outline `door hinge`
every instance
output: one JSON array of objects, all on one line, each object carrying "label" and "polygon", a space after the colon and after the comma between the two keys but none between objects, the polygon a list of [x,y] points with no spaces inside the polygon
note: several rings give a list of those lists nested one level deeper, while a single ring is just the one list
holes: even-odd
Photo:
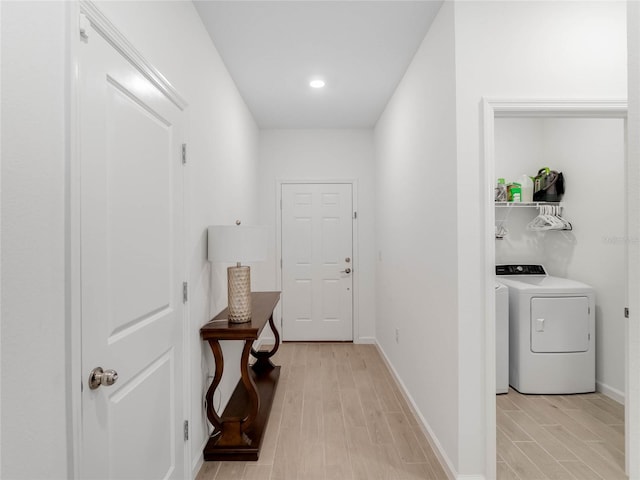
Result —
[{"label": "door hinge", "polygon": [[630,308],[626,307],[624,309],[624,317],[628,319],[629,317],[629,309]]},{"label": "door hinge", "polygon": [[188,299],[188,282],[183,282],[183,303],[187,303]]},{"label": "door hinge", "polygon": [[89,32],[90,22],[86,16],[86,15],[81,13],[79,17],[79,29],[80,39],[85,42],[87,42],[89,37],[88,32]]},{"label": "door hinge", "polygon": [[353,219],[357,219],[357,211],[354,211],[353,214]]},{"label": "door hinge", "polygon": [[185,419],[183,427],[184,440],[187,441],[189,438],[189,421]]},{"label": "door hinge", "polygon": [[283,266],[283,261],[281,257],[280,262],[280,267],[282,270]]},{"label": "door hinge", "polygon": [[183,143],[182,146],[182,163],[183,165],[187,163],[187,156],[186,151],[187,147],[186,143]]}]

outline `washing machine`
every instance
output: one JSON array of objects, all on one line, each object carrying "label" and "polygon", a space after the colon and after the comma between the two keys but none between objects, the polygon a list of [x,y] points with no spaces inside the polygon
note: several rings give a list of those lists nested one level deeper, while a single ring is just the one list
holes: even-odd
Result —
[{"label": "washing machine", "polygon": [[508,287],[509,293],[509,382],[512,387],[524,394],[563,394],[595,392],[595,293],[592,287],[577,281],[548,275],[543,265],[497,265],[496,271],[499,281]]},{"label": "washing machine", "polygon": [[496,281],[495,286],[495,298],[496,320],[495,324],[496,338],[496,394],[508,393],[509,385],[509,304],[508,287]]}]

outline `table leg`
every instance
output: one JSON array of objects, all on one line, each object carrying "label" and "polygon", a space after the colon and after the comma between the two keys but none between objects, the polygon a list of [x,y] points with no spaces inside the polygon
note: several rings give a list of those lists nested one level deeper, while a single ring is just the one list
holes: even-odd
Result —
[{"label": "table leg", "polygon": [[246,434],[256,418],[260,407],[260,400],[257,387],[249,370],[248,362],[253,340],[245,340],[240,366],[241,380],[249,398],[248,411],[244,417],[220,417],[215,411],[213,404],[213,396],[222,376],[224,364],[221,348],[217,340],[209,340],[216,364],[216,368],[213,381],[206,394],[207,404],[207,417],[214,427],[218,436],[216,445],[223,446],[251,445],[251,440]]},{"label": "table leg", "polygon": [[216,340],[208,340],[209,344],[213,353],[215,361],[215,371],[213,380],[206,394],[207,409],[206,413],[208,419],[217,431],[222,431],[222,420],[215,410],[213,401],[214,393],[221,380],[224,366],[222,351],[219,342]]},{"label": "table leg", "polygon": [[278,350],[280,342],[280,337],[276,327],[275,326],[272,313],[269,319],[269,324],[275,338],[275,343],[273,347],[270,351],[256,351],[251,348],[251,354],[257,359],[253,366],[253,370],[257,373],[261,373],[272,370],[275,366],[270,359]]},{"label": "table leg", "polygon": [[246,416],[242,419],[241,430],[244,434],[250,428],[257,416],[260,405],[260,399],[257,387],[252,375],[249,371],[249,356],[252,349],[253,340],[246,339],[241,359],[241,379],[249,396],[249,410]]}]

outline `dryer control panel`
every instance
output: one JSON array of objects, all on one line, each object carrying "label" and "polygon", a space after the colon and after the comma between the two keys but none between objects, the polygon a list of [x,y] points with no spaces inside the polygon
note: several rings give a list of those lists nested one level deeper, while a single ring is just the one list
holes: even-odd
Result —
[{"label": "dryer control panel", "polygon": [[539,275],[546,276],[547,274],[543,266],[541,265],[496,265],[496,275]]}]

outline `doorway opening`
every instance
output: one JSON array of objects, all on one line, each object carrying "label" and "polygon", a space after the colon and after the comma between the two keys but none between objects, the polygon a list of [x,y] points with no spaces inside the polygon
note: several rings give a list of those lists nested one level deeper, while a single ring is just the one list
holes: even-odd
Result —
[{"label": "doorway opening", "polygon": [[[629,168],[626,158],[626,102],[522,102],[485,100],[484,105],[485,240],[486,302],[486,387],[487,449],[486,468],[490,477],[496,475],[496,459],[505,460],[500,456],[496,457],[496,444],[505,449],[506,439],[535,440],[513,418],[529,422],[546,406],[523,402],[524,412],[516,405],[526,399],[513,390],[505,397],[498,399],[499,407],[512,404],[515,412],[511,415],[501,407],[496,415],[496,370],[495,346],[496,336],[494,278],[494,265],[509,263],[545,264],[550,275],[580,280],[596,288],[596,350],[600,352],[596,372],[597,390],[607,396],[595,401],[624,401],[626,409],[638,408],[636,396],[628,394],[628,358],[623,355],[627,341],[622,313],[631,291],[625,270],[629,262],[629,242],[624,242],[629,221],[626,200],[625,170]],[[516,180],[523,174],[534,176],[538,169],[545,166],[564,171],[567,182],[563,204],[566,215],[576,228],[569,232],[531,232],[525,227],[538,213],[530,208],[494,209],[494,188],[498,176]],[[605,461],[621,463],[626,443],[626,467],[639,460],[629,450],[630,439],[639,433],[629,422],[628,415],[624,415],[626,425],[606,426],[605,435],[618,427],[620,451],[600,452]],[[551,443],[568,433],[562,425],[556,432],[544,430],[537,432],[538,436],[549,434]],[[500,240],[494,240],[497,220],[508,233]],[[543,456],[548,451],[535,442],[521,447],[534,449]],[[621,412],[623,407],[613,402],[609,405],[603,403],[602,407]],[[526,453],[517,447],[511,454]],[[500,462],[500,471],[509,466]],[[559,409],[558,424],[564,413]],[[506,436],[504,429],[515,429]],[[507,400],[512,391],[515,398]],[[606,273],[607,266],[615,269]],[[567,415],[567,426],[572,418]],[[565,468],[559,461],[558,468]]]}]

